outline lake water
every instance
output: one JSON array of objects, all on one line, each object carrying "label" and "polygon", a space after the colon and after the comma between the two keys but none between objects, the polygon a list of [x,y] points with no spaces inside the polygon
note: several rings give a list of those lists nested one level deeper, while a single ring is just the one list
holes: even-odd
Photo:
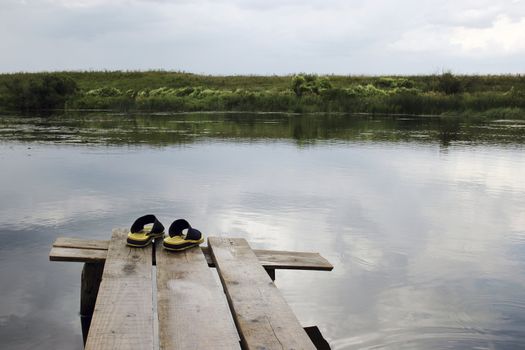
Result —
[{"label": "lake water", "polygon": [[309,251],[318,251],[335,266],[333,272],[277,271],[276,283],[304,326],[317,325],[334,349],[525,349],[525,122],[508,120],[493,121],[405,117],[271,115],[273,114],[124,115],[92,112],[61,117],[0,117],[0,223],[0,349],[82,349],[80,321],[78,316],[81,263],[48,262],[48,253],[55,238],[63,235],[107,240],[113,227],[129,227],[136,217],[152,212],[167,226],[176,218],[186,218],[206,235],[228,235],[246,238],[254,248]]}]

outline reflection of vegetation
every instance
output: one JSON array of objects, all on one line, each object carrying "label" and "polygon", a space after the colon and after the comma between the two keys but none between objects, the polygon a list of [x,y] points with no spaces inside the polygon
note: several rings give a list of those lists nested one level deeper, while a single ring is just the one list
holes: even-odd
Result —
[{"label": "reflection of vegetation", "polygon": [[460,129],[461,131],[461,126],[460,119],[456,117],[450,118],[444,118],[440,119],[439,124],[439,138],[443,146],[448,146],[451,142],[459,139]]},{"label": "reflection of vegetation", "polygon": [[197,75],[185,73],[159,72],[69,72],[47,74],[0,74],[0,108],[20,110],[46,109],[66,106],[70,109],[109,109],[123,111],[137,110],[142,111],[254,111],[313,112],[435,114],[459,114],[469,115],[482,113],[485,117],[497,116],[498,111],[513,109],[513,118],[525,118],[525,78],[521,76],[456,76],[449,72],[434,76],[388,77],[341,76],[321,76],[302,74],[291,76],[230,76],[226,77]]},{"label": "reflection of vegetation", "polygon": [[218,114],[140,115],[118,114],[77,114],[42,118],[0,117],[0,137],[4,140],[33,141],[77,143],[136,144],[163,145],[187,143],[210,138],[232,140],[293,140],[299,144],[307,144],[322,141],[337,142],[342,141],[347,142],[382,141],[395,142],[399,141],[436,142],[447,145],[454,141],[513,142],[522,144],[525,140],[525,124],[492,123],[454,117],[430,118],[426,117],[414,118],[333,115],[234,114],[236,113]]}]

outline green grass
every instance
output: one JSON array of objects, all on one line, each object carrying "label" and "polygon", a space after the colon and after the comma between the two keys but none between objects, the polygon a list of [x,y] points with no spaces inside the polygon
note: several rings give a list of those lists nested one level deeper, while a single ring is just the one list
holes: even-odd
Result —
[{"label": "green grass", "polygon": [[162,71],[132,72],[115,71],[111,72],[68,72],[0,74],[0,110],[38,111],[54,109],[108,109],[122,111],[262,111],[306,113],[310,112],[438,114],[481,114],[493,119],[509,109],[514,118],[524,118],[525,104],[525,77],[520,75],[492,75],[480,76],[444,74],[421,76],[318,76],[305,74],[282,76],[214,76]]}]

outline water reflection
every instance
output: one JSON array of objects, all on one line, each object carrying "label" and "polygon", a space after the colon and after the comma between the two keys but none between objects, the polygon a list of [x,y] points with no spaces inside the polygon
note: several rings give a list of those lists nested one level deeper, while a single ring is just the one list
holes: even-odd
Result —
[{"label": "water reflection", "polygon": [[5,140],[90,144],[146,144],[160,146],[174,144],[190,143],[203,138],[234,140],[254,140],[287,139],[295,140],[299,144],[309,144],[318,141],[357,141],[361,142],[378,141],[398,142],[403,141],[434,142],[438,140],[443,146],[448,146],[452,142],[466,142],[513,143],[525,137],[525,124],[520,121],[486,121],[478,119],[462,119],[455,117],[376,117],[368,115],[310,115],[215,113],[200,114],[150,115],[118,114],[91,114],[81,113],[62,116],[34,117],[0,116],[0,137]]},{"label": "water reflection", "polygon": [[207,235],[233,235],[247,238],[255,248],[318,251],[337,266],[332,272],[277,271],[277,284],[304,325],[318,325],[335,349],[390,348],[460,349],[483,348],[510,349],[525,347],[525,175],[524,140],[522,130],[511,122],[471,124],[467,121],[445,122],[430,118],[398,118],[294,116],[261,115],[251,119],[242,115],[153,116],[117,116],[95,115],[71,120],[3,118],[0,148],[3,169],[0,173],[0,220],[3,226],[0,236],[0,279],[9,282],[0,284],[0,346],[5,349],[27,349],[81,348],[80,324],[78,319],[80,264],[47,262],[48,249],[56,236],[74,236],[106,239],[112,227],[124,227],[144,212],[154,212],[166,225],[176,218],[185,217]]},{"label": "water reflection", "polygon": [[439,138],[443,146],[449,146],[452,141],[458,141],[460,138],[461,126],[460,119],[455,117],[451,117],[447,118],[441,118],[439,121]]}]

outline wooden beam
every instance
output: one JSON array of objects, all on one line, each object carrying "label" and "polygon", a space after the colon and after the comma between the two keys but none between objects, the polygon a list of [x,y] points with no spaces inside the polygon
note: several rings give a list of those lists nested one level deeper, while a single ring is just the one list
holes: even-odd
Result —
[{"label": "wooden beam", "polygon": [[239,337],[232,320],[222,289],[217,283],[200,248],[196,247],[180,252],[170,252],[159,247],[155,252],[156,256],[158,317],[159,321],[159,341],[160,349],[186,349],[219,350],[240,349]]},{"label": "wooden beam", "polygon": [[317,350],[331,350],[329,343],[325,339],[317,326],[310,326],[308,327],[304,327],[304,329],[315,346]]},{"label": "wooden beam", "polygon": [[114,230],[107,254],[102,280],[100,287],[85,349],[89,350],[130,349],[152,349],[154,345],[153,338],[153,309],[152,286],[152,250],[151,246],[144,248],[130,248],[125,245],[127,230]]},{"label": "wooden beam", "polygon": [[81,323],[82,329],[83,341],[85,346],[94,310],[99,288],[101,281],[104,267],[104,263],[85,263],[82,271],[81,278],[80,310]]},{"label": "wooden beam", "polygon": [[[268,269],[285,269],[308,270],[330,271],[334,268],[329,262],[318,253],[266,250],[253,250],[262,265]],[[57,238],[50,253],[49,257],[51,261],[99,262],[103,262],[107,253],[107,248],[109,241],[88,240],[75,238]],[[201,247],[209,267],[216,267],[211,257],[208,247]]]},{"label": "wooden beam", "polygon": [[230,238],[208,237],[208,244],[228,300],[237,328],[241,337],[243,348],[248,349],[307,349],[316,350],[314,345],[300,324],[297,318],[264,269],[246,241],[241,238]]},{"label": "wooden beam", "polygon": [[89,249],[108,250],[110,240],[91,240],[78,238],[66,237],[58,237],[53,244],[53,247],[74,248],[85,249]]},{"label": "wooden beam", "polygon": [[306,252],[281,251],[275,250],[261,250],[255,249],[254,252],[258,259],[265,268],[282,269],[305,270],[311,270],[330,271],[334,268],[329,262],[318,253]]},{"label": "wooden beam", "polygon": [[49,256],[50,261],[69,261],[73,262],[96,263],[104,263],[106,259],[108,252],[107,250],[83,249],[72,248],[52,247]]},{"label": "wooden beam", "polygon": [[268,275],[271,279],[273,281],[275,281],[276,278],[275,273],[275,269],[271,269],[267,268],[265,269]]}]

